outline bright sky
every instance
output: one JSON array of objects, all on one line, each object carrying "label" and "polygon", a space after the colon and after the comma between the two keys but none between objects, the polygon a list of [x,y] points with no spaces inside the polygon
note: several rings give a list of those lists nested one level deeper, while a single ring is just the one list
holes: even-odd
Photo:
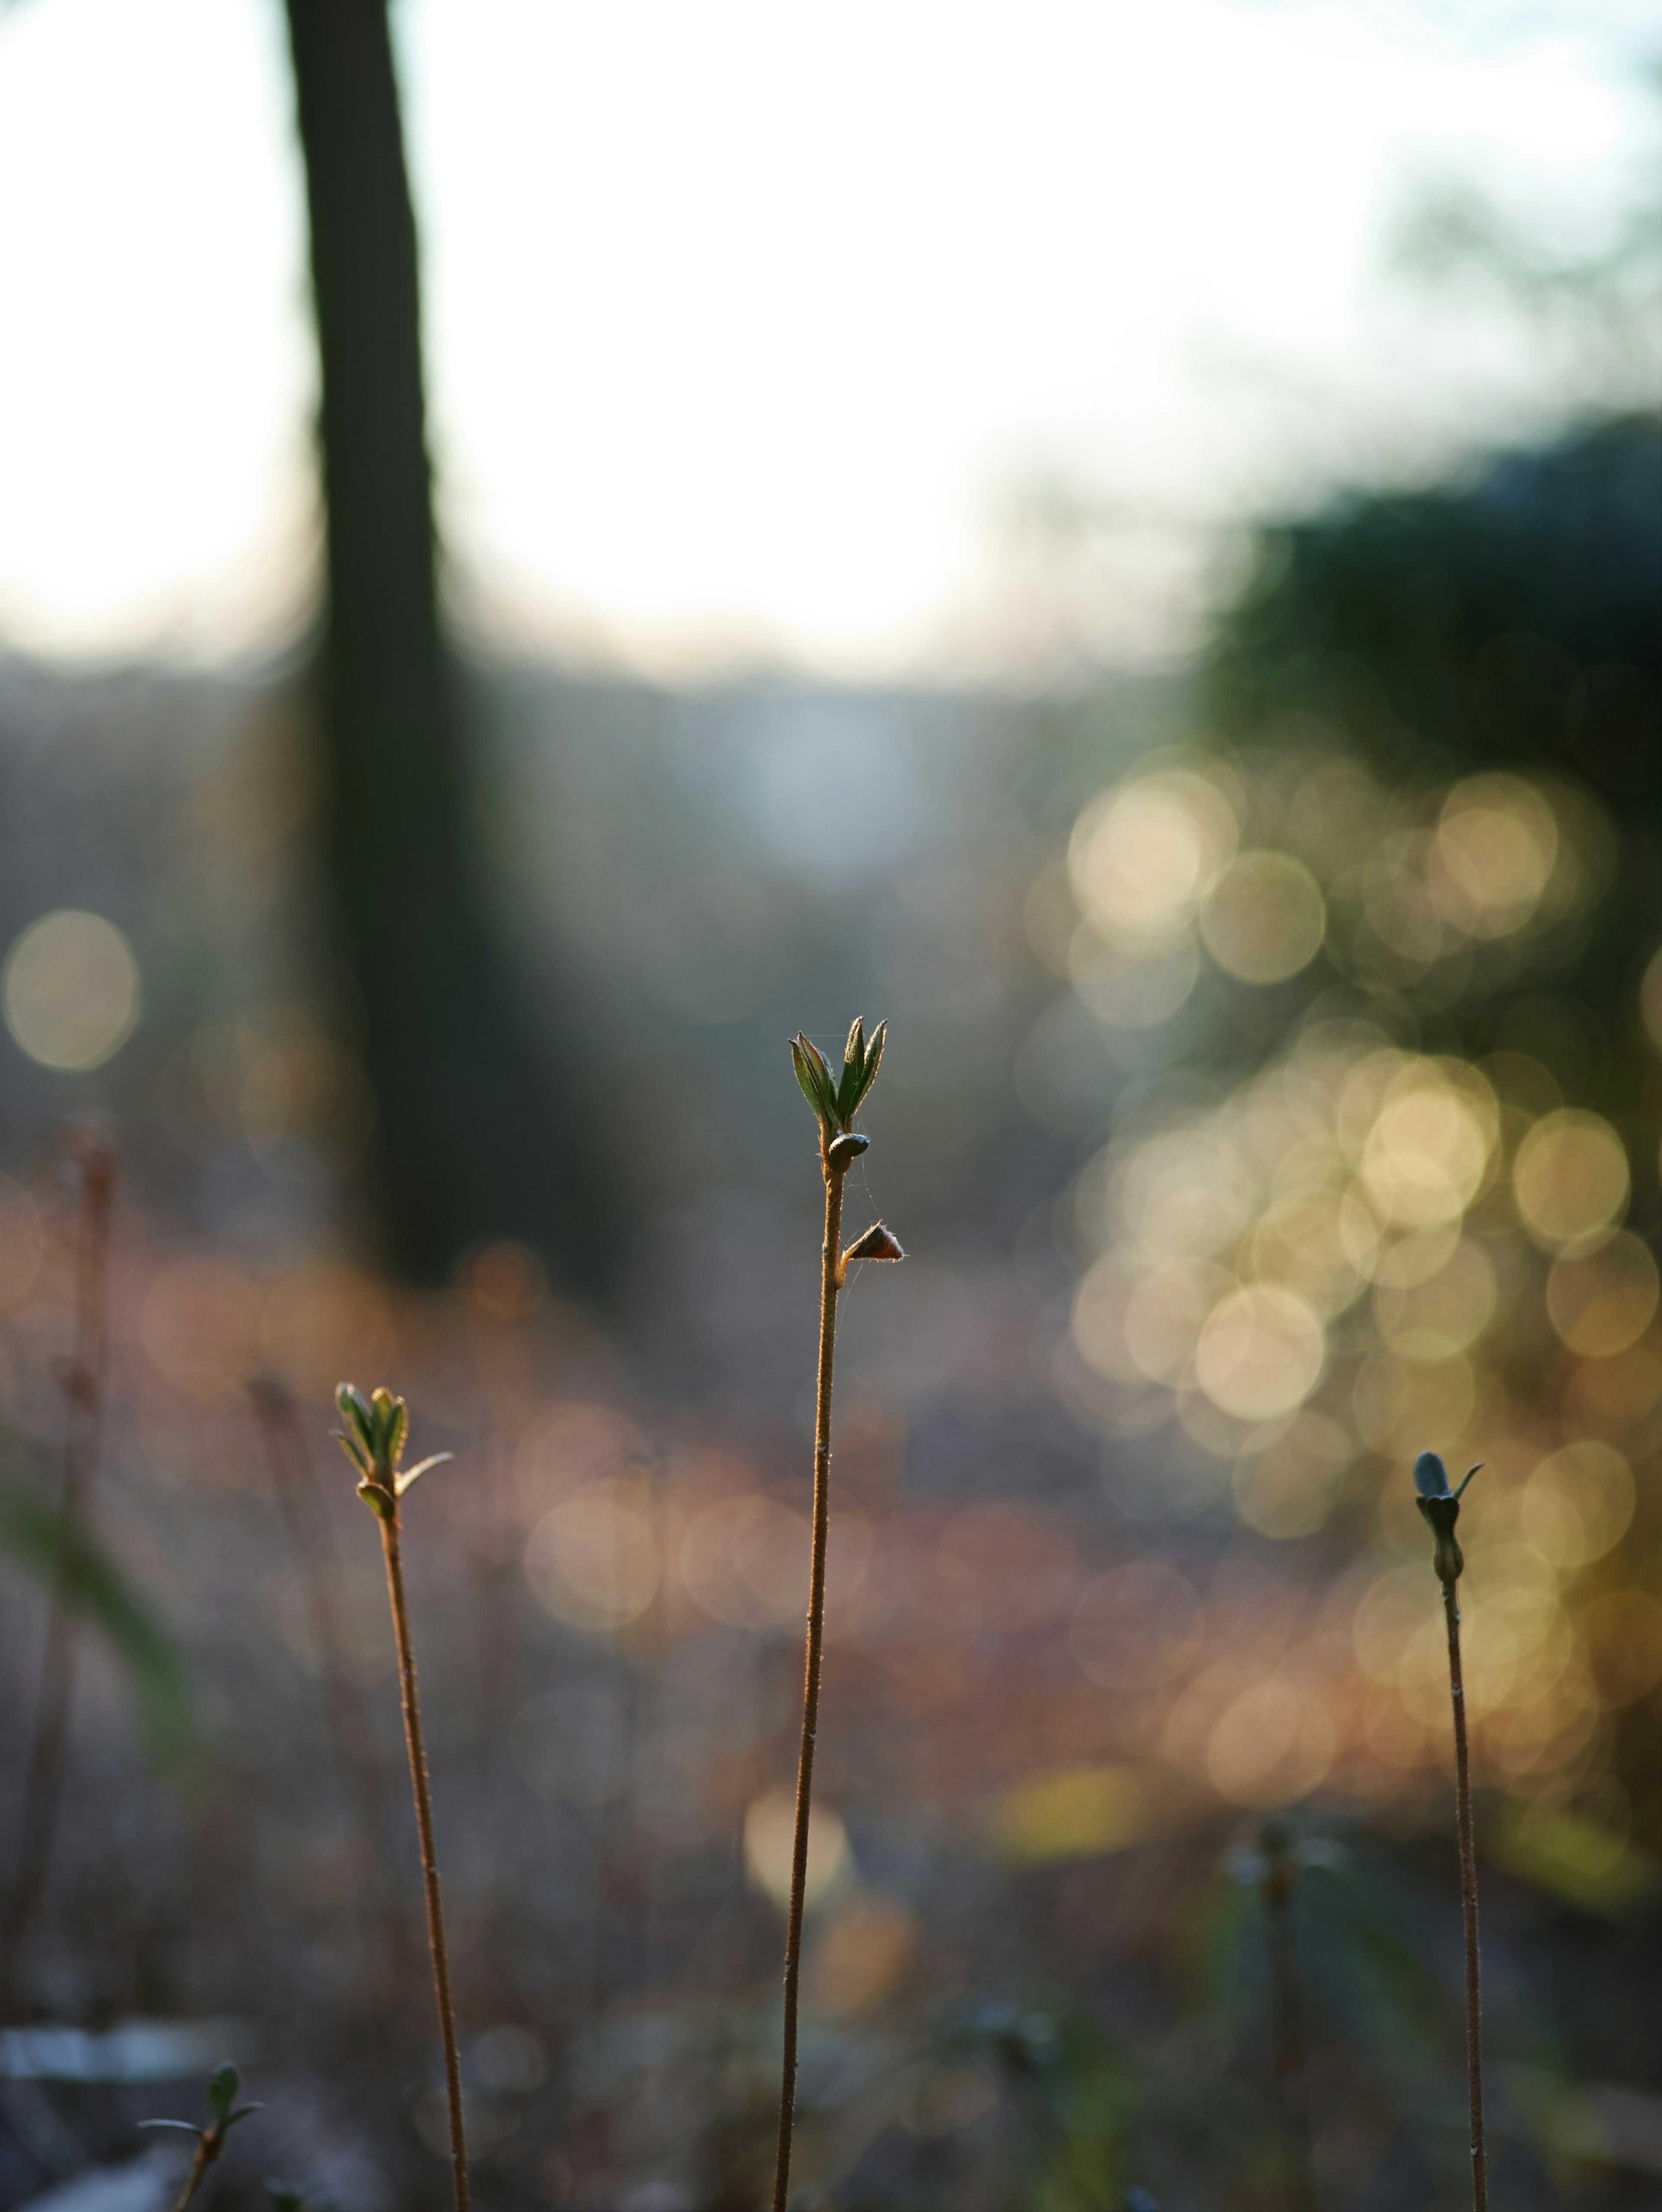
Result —
[{"label": "bright sky", "polygon": [[[1622,0],[1498,36],[1451,30],[1454,12],[1379,0],[1321,6],[1175,0],[405,0],[399,35],[427,270],[435,440],[463,598],[484,627],[515,644],[603,651],[674,667],[769,653],[843,672],[949,672],[1020,653],[1025,553],[999,522],[1025,482],[1079,478],[1129,519],[1098,582],[1106,649],[1155,654],[1181,639],[1210,524],[1361,470],[1400,469],[1544,414],[1552,395],[1518,336],[1382,280],[1390,228],[1415,183],[1452,173],[1480,179],[1519,206],[1598,208],[1625,188],[1644,141],[1642,102],[1591,35]],[[210,658],[280,637],[305,604],[315,554],[301,211],[278,0],[23,0],[0,16],[0,646],[72,654],[153,651]]]}]

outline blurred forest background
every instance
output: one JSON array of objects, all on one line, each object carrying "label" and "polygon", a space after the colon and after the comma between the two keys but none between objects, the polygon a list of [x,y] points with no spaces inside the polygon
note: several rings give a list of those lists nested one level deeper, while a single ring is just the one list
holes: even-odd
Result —
[{"label": "blurred forest background", "polygon": [[[328,1438],[335,1383],[409,1396],[417,1453],[451,1449],[406,1520],[478,2193],[485,2208],[742,2212],[762,2200],[776,2094],[778,1980],[806,1584],[819,1187],[786,1036],[886,1017],[888,1050],[849,1203],[882,1212],[913,1256],[855,1280],[840,1360],[825,1709],[810,1896],[800,2201],[849,2212],[1215,2212],[1287,2205],[1266,1917],[1290,1879],[1317,2202],[1361,2212],[1463,2202],[1458,1922],[1437,1587],[1405,1470],[1416,1450],[1482,1462],[1462,1592],[1480,1790],[1497,2191],[1509,2206],[1641,2208],[1662,2193],[1662,167],[1654,135],[1590,213],[1423,166],[1385,223],[1367,282],[1444,332],[1458,329],[1464,398],[1429,391],[1391,453],[1363,436],[1231,512],[1184,513],[1089,458],[1023,464],[1001,508],[1000,553],[941,647],[855,678],[831,650],[715,652],[697,673],[488,620],[488,582],[442,539],[409,151],[423,105],[379,0],[290,0],[270,55],[292,102],[315,337],[317,522],[294,585],[300,616],[255,650],[74,651],[0,598],[0,2206],[153,2212],[178,2185],[135,2123],[194,2109],[227,2054],[261,2099],[211,2201],[264,2204],[266,2172],[354,2212],[446,2201],[441,2089],[375,1544]],[[117,1159],[102,1450],[77,1557],[78,1652],[61,1786],[36,1881],[41,1674],[96,1145]],[[1656,119],[1645,50],[1616,9],[1602,64]],[[1239,8],[1241,34],[1318,44],[1329,18]],[[0,76],[55,9],[0,14]]]}]

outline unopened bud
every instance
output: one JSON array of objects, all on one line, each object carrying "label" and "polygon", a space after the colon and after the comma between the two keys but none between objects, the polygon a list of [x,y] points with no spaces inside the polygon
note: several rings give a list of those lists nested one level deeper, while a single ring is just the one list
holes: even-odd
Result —
[{"label": "unopened bud", "polygon": [[1417,1508],[1434,1536],[1434,1571],[1448,1591],[1464,1571],[1464,1557],[1455,1533],[1461,1497],[1482,1463],[1470,1468],[1458,1489],[1451,1489],[1445,1464],[1436,1453],[1426,1450],[1416,1457],[1414,1470]]},{"label": "unopened bud", "polygon": [[845,1249],[843,1257],[843,1265],[857,1260],[899,1261],[906,1256],[898,1241],[880,1220],[873,1225]]}]

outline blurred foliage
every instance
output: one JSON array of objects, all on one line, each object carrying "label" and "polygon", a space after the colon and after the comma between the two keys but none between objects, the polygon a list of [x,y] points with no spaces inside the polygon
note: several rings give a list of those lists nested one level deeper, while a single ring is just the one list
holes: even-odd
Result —
[{"label": "blurred foliage", "polygon": [[[134,1692],[147,1748],[159,1768],[175,1771],[190,1759],[199,1743],[184,1658],[143,1598],[104,1546],[85,1530],[73,1532],[67,1585],[72,1602],[103,1632],[127,1671]],[[49,1589],[58,1576],[63,1534],[59,1513],[38,1489],[10,1485],[0,1487],[0,1552]]]},{"label": "blurred foliage", "polygon": [[[1584,945],[1560,966],[1564,977],[1603,1015],[1629,981],[1636,937],[1662,924],[1662,416],[1633,416],[1592,426],[1543,451],[1513,453],[1490,463],[1472,484],[1403,495],[1355,497],[1326,516],[1265,531],[1253,577],[1221,626],[1207,667],[1206,697],[1220,727],[1239,744],[1294,750],[1327,733],[1395,793],[1481,769],[1543,774],[1620,811],[1624,846]],[[1481,1018],[1488,994],[1479,988],[1452,1008],[1465,1024]]]}]

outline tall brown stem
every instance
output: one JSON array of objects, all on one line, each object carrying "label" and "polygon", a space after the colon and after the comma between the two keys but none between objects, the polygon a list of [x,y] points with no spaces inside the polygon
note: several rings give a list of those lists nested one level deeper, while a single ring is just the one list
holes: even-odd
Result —
[{"label": "tall brown stem", "polygon": [[43,1899],[60,1795],[78,1642],[76,1580],[101,1440],[108,1346],[108,1262],[116,1165],[107,1146],[86,1137],[79,1144],[82,1204],[76,1274],[74,1354],[63,1376],[67,1411],[57,1546],[36,1722],[26,1787],[19,1857],[0,1942],[0,2021],[11,2015],[18,1966]]},{"label": "tall brown stem", "polygon": [[1488,2202],[1481,2051],[1481,2000],[1477,1881],[1471,1804],[1467,1729],[1456,1586],[1451,1577],[1441,1583],[1447,1635],[1455,1746],[1457,1811],[1464,1941],[1466,1995],[1466,2042],[1474,2212],[1487,2212]]},{"label": "tall brown stem", "polygon": [[786,2212],[792,2152],[797,2065],[800,1972],[806,1889],[812,1788],[822,1667],[830,1464],[832,1379],[837,1297],[842,1281],[839,1246],[844,1166],[831,1161],[826,1139],[822,1135],[821,1150],[825,1192],[815,1436],[811,1580],[807,1633],[803,1719],[797,1784],[791,1887],[784,1969],[784,2021],[782,2090],[772,2212]]},{"label": "tall brown stem", "polygon": [[457,2212],[470,2212],[460,2068],[427,1769],[421,1728],[417,1679],[405,1600],[396,1504],[379,1513],[399,1661],[405,1730],[419,1838],[435,1996],[445,2059],[454,2197]]}]

